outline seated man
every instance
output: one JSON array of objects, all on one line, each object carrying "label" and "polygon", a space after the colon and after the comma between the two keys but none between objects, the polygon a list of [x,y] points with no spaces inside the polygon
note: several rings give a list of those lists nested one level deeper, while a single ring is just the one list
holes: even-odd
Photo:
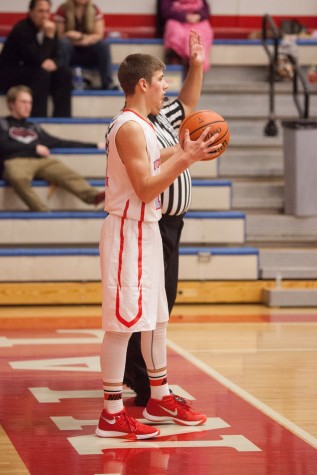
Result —
[{"label": "seated man", "polygon": [[52,96],[54,106],[53,117],[71,117],[72,70],[60,65],[58,57],[59,53],[55,22],[50,20],[50,14],[51,0],[31,0],[29,6],[29,12],[27,17],[16,24],[7,37],[0,55],[0,91],[5,92],[11,87],[21,84],[29,86],[33,93],[33,102],[32,117],[47,117],[48,95]]},{"label": "seated man", "polygon": [[50,157],[50,148],[66,147],[104,148],[104,145],[84,142],[60,139],[47,133],[38,125],[28,120],[32,106],[32,92],[27,86],[17,86],[11,88],[7,93],[7,102],[11,115],[0,120],[0,173],[6,181],[10,183],[16,192],[32,211],[48,211],[49,209],[40,199],[33,189],[31,183],[34,178],[49,181],[67,190],[87,203],[96,205],[104,201],[104,193],[95,188],[90,186],[84,178],[64,165],[59,161]]}]

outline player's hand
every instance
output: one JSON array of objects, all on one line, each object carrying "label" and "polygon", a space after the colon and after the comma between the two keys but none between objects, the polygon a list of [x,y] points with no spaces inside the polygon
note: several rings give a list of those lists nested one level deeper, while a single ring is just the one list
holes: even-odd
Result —
[{"label": "player's hand", "polygon": [[205,49],[202,43],[200,35],[194,29],[190,31],[189,38],[189,62],[192,64],[202,65],[204,63],[205,59]]},{"label": "player's hand", "polygon": [[190,159],[191,163],[202,160],[208,160],[210,157],[210,153],[212,153],[214,158],[218,157],[217,152],[218,150],[222,149],[222,143],[215,145],[212,144],[218,139],[219,133],[214,134],[214,135],[207,139],[210,128],[211,127],[207,127],[202,133],[199,138],[195,141],[190,140],[189,130],[186,128],[184,136],[183,150],[190,155]]}]

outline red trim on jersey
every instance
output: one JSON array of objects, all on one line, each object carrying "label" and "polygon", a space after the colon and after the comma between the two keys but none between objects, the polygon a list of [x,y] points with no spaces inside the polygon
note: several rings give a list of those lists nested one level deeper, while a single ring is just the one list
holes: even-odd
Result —
[{"label": "red trim on jersey", "polygon": [[122,112],[131,112],[133,113],[143,120],[149,125],[151,126],[154,131],[155,131],[154,125],[153,125],[151,121],[146,118],[145,118],[139,114],[135,111],[128,108],[124,108],[123,107]]},{"label": "red trim on jersey", "polygon": [[141,317],[143,312],[142,303],[142,287],[141,283],[142,273],[142,225],[144,221],[145,207],[145,203],[142,203],[141,206],[140,219],[138,223],[138,239],[137,243],[138,249],[138,287],[139,291],[138,304],[138,312],[134,319],[130,321],[128,321],[121,315],[120,310],[120,300],[121,278],[122,265],[124,244],[124,237],[123,230],[129,205],[129,200],[127,200],[123,215],[121,219],[120,238],[119,264],[118,267],[118,280],[116,296],[116,316],[119,321],[124,325],[129,328],[133,326]]}]

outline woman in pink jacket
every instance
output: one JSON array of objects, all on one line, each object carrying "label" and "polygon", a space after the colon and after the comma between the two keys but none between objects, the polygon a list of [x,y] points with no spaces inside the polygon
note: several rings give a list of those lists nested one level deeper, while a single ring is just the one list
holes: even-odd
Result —
[{"label": "woman in pink jacket", "polygon": [[169,62],[169,55],[170,51],[176,53],[186,64],[189,57],[188,40],[190,30],[194,29],[199,33],[206,52],[206,57],[204,65],[204,71],[208,70],[210,66],[210,51],[213,39],[213,30],[209,20],[210,14],[209,6],[207,0],[159,0],[160,15],[164,23],[164,44],[167,56],[166,60]]}]

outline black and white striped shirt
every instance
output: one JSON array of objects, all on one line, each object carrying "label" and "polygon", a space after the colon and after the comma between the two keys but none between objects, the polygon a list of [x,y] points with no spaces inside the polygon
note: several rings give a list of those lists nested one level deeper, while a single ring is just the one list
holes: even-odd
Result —
[{"label": "black and white striped shirt", "polygon": [[[183,107],[179,100],[175,100],[165,105],[157,116],[151,115],[149,117],[155,128],[160,147],[164,148],[178,144],[178,130],[182,120],[184,119],[185,115]],[[181,215],[187,211],[191,202],[191,178],[188,168],[172,183],[168,189],[163,192],[161,196],[162,206],[162,213],[168,215]]]}]

